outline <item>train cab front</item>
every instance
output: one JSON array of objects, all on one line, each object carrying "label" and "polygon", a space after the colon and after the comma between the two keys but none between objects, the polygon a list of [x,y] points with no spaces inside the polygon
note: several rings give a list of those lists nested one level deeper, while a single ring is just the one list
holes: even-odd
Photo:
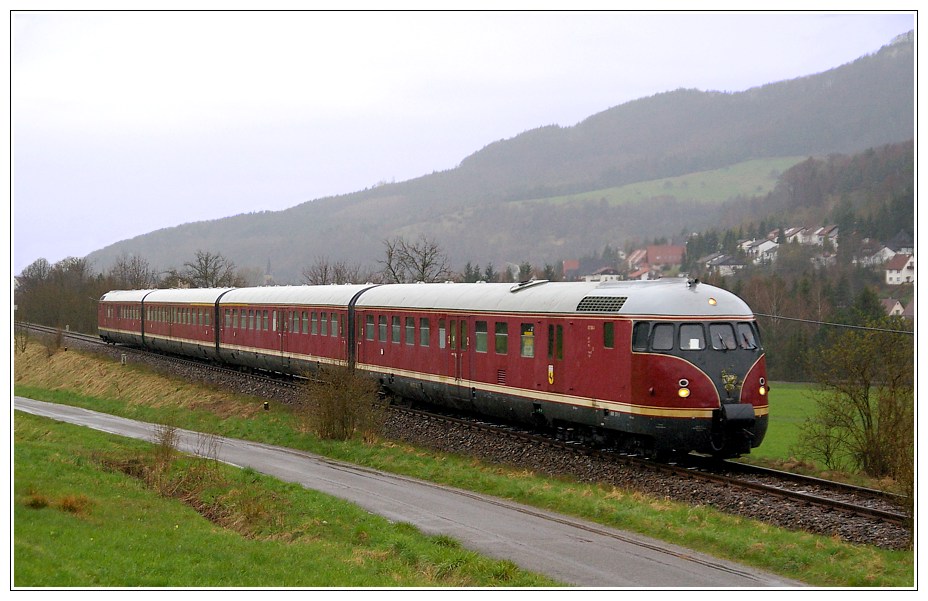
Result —
[{"label": "train cab front", "polygon": [[664,435],[655,437],[656,442],[671,445],[677,450],[701,452],[720,457],[737,457],[760,445],[766,433],[768,410],[768,387],[764,354],[756,324],[753,320],[721,319],[669,322],[638,322],[635,327],[636,349],[639,354],[638,384],[655,405],[667,407],[674,419],[665,419],[658,425]]}]

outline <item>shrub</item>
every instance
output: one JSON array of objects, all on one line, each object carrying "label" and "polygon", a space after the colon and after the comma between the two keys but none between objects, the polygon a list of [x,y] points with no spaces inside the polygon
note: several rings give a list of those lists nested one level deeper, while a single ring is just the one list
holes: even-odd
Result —
[{"label": "shrub", "polygon": [[352,368],[343,366],[321,366],[305,384],[302,402],[304,420],[307,428],[322,439],[333,440],[348,440],[359,434],[366,442],[374,441],[381,431],[385,416],[384,403],[378,398],[378,386],[375,380],[369,376]]}]

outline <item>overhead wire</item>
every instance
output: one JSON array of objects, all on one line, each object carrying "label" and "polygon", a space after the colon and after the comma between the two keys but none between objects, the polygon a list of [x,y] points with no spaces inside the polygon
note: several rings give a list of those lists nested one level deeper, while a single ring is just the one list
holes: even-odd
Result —
[{"label": "overhead wire", "polygon": [[827,326],[839,327],[851,329],[898,334],[914,335],[914,331],[871,327],[820,321],[805,319],[788,317],[758,313],[754,313],[755,316],[772,318],[773,319],[813,324]]}]

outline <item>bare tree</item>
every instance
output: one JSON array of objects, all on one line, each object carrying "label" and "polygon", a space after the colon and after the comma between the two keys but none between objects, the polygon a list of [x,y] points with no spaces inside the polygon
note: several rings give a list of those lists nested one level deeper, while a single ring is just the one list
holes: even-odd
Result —
[{"label": "bare tree", "polygon": [[157,282],[157,275],[145,258],[123,252],[116,260],[108,275],[113,281],[114,285],[122,288],[139,290],[154,287]]},{"label": "bare tree", "polygon": [[443,249],[434,241],[423,235],[415,242],[409,242],[400,237],[384,241],[385,247],[385,258],[379,263],[383,265],[382,274],[385,281],[389,283],[418,282],[433,282],[447,280],[451,275],[450,263]]},{"label": "bare tree", "polygon": [[383,265],[382,274],[382,278],[385,283],[405,283],[407,280],[406,265],[405,266],[403,247],[406,245],[402,238],[394,238],[393,240],[384,240],[385,250],[385,259],[378,262]]},{"label": "bare tree", "polygon": [[220,254],[207,251],[198,250],[194,262],[184,262],[184,268],[183,277],[191,287],[205,288],[212,287],[237,286],[242,285],[241,279],[236,273],[235,264]]},{"label": "bare tree", "polygon": [[359,264],[350,264],[344,261],[333,262],[326,256],[316,258],[312,265],[302,270],[303,283],[311,285],[342,284],[356,283],[362,281],[361,268]]}]

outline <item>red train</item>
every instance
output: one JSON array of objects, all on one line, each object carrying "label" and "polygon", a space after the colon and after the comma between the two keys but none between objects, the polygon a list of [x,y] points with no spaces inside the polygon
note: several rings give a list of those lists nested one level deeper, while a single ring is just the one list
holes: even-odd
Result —
[{"label": "red train", "polygon": [[634,446],[656,454],[699,452],[729,457],[745,453],[762,442],[767,428],[768,404],[765,358],[753,313],[741,299],[723,289],[678,279],[641,282],[561,283],[534,280],[518,284],[404,284],[111,291],[99,303],[99,335],[106,340],[277,372],[308,373],[321,364],[353,365],[376,376],[387,394],[540,426],[563,427],[586,438]]}]

